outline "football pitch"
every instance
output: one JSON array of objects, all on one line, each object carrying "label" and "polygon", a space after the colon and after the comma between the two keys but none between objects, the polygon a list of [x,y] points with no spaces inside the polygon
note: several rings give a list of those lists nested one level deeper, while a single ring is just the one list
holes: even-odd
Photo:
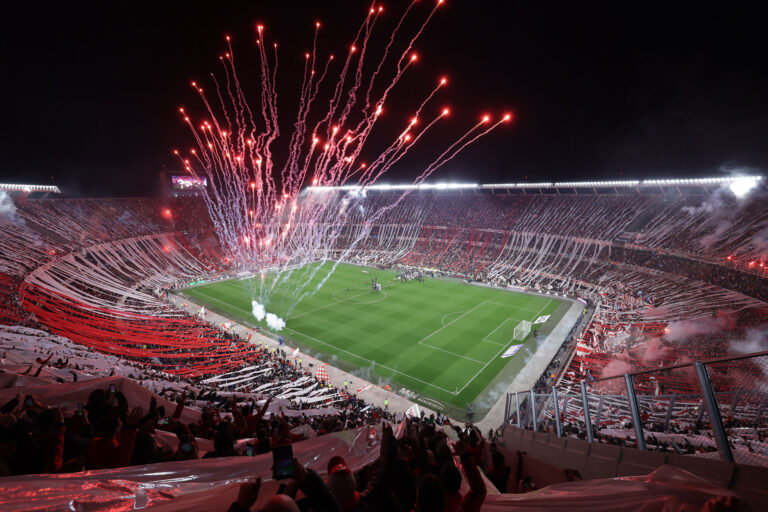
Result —
[{"label": "football pitch", "polygon": [[[340,264],[315,293],[317,288],[333,264],[327,261],[318,273],[311,275],[319,263],[279,276],[266,276],[264,284],[259,277],[227,280],[189,287],[182,292],[195,302],[236,322],[268,330],[265,322],[257,322],[251,312],[252,293],[261,286],[276,285],[266,309],[286,319],[286,328],[280,332],[288,345],[299,346],[305,353],[377,384],[389,384],[393,390],[427,406],[462,416],[468,403],[473,403],[477,417],[482,417],[510,383],[536,345],[532,333],[522,341],[513,339],[514,328],[523,320],[533,321],[542,316],[550,316],[546,323],[533,326],[544,335],[556,325],[570,304],[560,298],[511,292],[506,290],[466,284],[457,280],[425,277],[423,281],[398,282],[395,271]],[[296,305],[298,283],[309,283],[304,290],[315,292],[305,295]],[[373,291],[371,284],[372,277],[383,286],[380,291]],[[512,357],[501,357],[516,345],[520,346]]]}]

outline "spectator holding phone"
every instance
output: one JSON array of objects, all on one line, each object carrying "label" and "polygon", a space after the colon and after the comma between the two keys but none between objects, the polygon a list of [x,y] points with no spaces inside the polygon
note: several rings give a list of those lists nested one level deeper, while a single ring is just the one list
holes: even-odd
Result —
[{"label": "spectator holding phone", "polygon": [[[315,471],[306,469],[295,459],[291,459],[290,475],[294,485],[286,486],[287,493],[271,496],[259,510],[259,512],[297,512],[301,510],[313,512],[343,512],[321,477]],[[230,505],[228,512],[249,512],[258,499],[261,487],[261,478],[257,478],[241,484],[237,500]],[[297,503],[295,499],[296,489],[301,490],[305,497]],[[278,453],[275,457],[281,457],[283,453]]]}]

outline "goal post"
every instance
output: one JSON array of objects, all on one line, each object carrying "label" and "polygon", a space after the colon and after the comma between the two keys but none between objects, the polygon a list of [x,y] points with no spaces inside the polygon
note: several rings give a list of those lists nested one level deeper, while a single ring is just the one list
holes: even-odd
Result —
[{"label": "goal post", "polygon": [[523,320],[515,327],[513,337],[514,340],[522,341],[531,333],[532,323],[529,321]]}]

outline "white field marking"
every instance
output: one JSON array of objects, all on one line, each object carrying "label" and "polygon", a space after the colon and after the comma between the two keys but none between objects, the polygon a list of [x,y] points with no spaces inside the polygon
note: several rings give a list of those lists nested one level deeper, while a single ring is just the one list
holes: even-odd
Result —
[{"label": "white field marking", "polygon": [[220,303],[228,307],[235,309],[253,317],[253,312],[244,310],[230,303],[225,302],[219,299],[201,291],[195,289],[195,293],[206,296],[210,299]]},{"label": "white field marking", "polygon": [[512,320],[520,322],[521,320],[514,317],[507,317],[503,322],[487,335],[486,336],[482,341],[489,343],[496,344],[494,345],[504,346],[504,344],[488,340],[487,338],[489,337],[495,332],[499,329],[510,320]]},{"label": "white field marking", "polygon": [[[453,394],[456,395],[462,392],[479,374],[485,370],[487,366],[499,356],[511,343],[507,341],[507,344],[502,347],[497,354],[476,373],[458,392],[454,392]],[[539,316],[542,311],[548,307],[551,303],[553,299],[549,299],[547,303],[537,312],[534,318]],[[513,339],[509,341],[514,341]]]},{"label": "white field marking", "polygon": [[441,347],[432,346],[428,344],[422,344],[422,346],[447,353],[459,358],[471,361],[480,364],[488,364],[478,360],[457,353],[440,348]]},{"label": "white field marking", "polygon": [[[427,385],[453,395],[459,395],[477,376],[507,348],[509,344],[502,346],[502,349],[489,361],[485,363],[456,354],[452,354],[465,359],[471,360],[484,365],[458,392],[450,391],[412,376],[408,374],[373,361],[326,342],[292,329],[286,328],[288,330],[311,339],[325,345],[349,354],[357,358],[382,367],[393,372],[400,374]],[[218,299],[198,290],[196,292],[224,305],[231,307],[252,316],[252,312],[249,312]],[[536,317],[545,309],[550,305],[553,299],[549,299],[547,303],[537,312]],[[426,337],[429,338],[438,331],[442,329],[442,327]],[[488,301],[485,301],[471,309],[475,309]],[[442,350],[427,344],[423,345],[435,349]],[[458,317],[447,325],[456,321],[462,317]],[[473,310],[469,310],[460,316],[463,316]]]},{"label": "white field marking", "polygon": [[372,292],[372,290],[367,290],[361,293],[347,298],[348,299],[341,300],[337,300],[334,293],[333,298],[336,302],[332,302],[323,306],[314,309],[289,318],[288,320],[294,320],[301,317],[314,312],[328,308],[366,294]]},{"label": "white field marking", "polygon": [[488,301],[483,301],[477,305],[450,322],[442,326],[417,342],[418,345],[426,346],[426,347],[447,353],[459,358],[472,361],[479,364],[487,364],[486,362],[471,358],[461,354],[446,350],[442,348],[423,343],[426,340],[430,338],[440,331],[462,318],[471,312],[485,304]]},{"label": "white field marking", "polygon": [[[391,371],[400,374],[429,386],[447,393],[454,394],[454,392],[440,387],[401,371],[389,367],[346,350],[303,333],[286,327],[286,330],[311,339],[317,342],[348,354],[354,357],[368,362],[374,364]],[[202,292],[198,292],[197,293],[228,306],[251,315],[252,317],[252,312],[248,312]],[[478,363],[483,364],[483,363],[478,361]]]},{"label": "white field marking", "polygon": [[463,313],[460,311],[456,311],[458,312],[453,312],[443,315],[443,317],[441,317],[441,325],[445,325],[444,323],[444,319],[450,315],[458,313]]},{"label": "white field marking", "polygon": [[374,300],[362,302],[358,301],[352,303],[352,299],[361,296],[359,295],[340,300],[336,298],[336,294],[339,293],[338,291],[333,294],[333,298],[338,302],[348,302],[354,305],[361,305],[372,304],[380,302],[388,298],[386,291],[382,290],[378,293],[375,294],[380,296]]},{"label": "white field marking", "polygon": [[316,338],[292,329],[286,328],[288,330],[305,337],[332,348],[346,353],[358,359],[360,359],[372,364],[402,375],[447,393],[454,394],[454,392],[448,390],[435,385],[430,382],[428,382],[400,371],[353,353],[329,343],[323,341]]}]

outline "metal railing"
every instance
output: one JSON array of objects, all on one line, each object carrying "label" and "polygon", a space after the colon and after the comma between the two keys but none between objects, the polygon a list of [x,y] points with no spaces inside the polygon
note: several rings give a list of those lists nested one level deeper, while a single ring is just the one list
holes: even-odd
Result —
[{"label": "metal railing", "polygon": [[523,428],[554,433],[557,437],[575,436],[593,442],[620,444],[640,449],[685,454],[768,467],[768,351],[634,372],[613,377],[585,380],[507,394],[505,416],[507,422]]}]

